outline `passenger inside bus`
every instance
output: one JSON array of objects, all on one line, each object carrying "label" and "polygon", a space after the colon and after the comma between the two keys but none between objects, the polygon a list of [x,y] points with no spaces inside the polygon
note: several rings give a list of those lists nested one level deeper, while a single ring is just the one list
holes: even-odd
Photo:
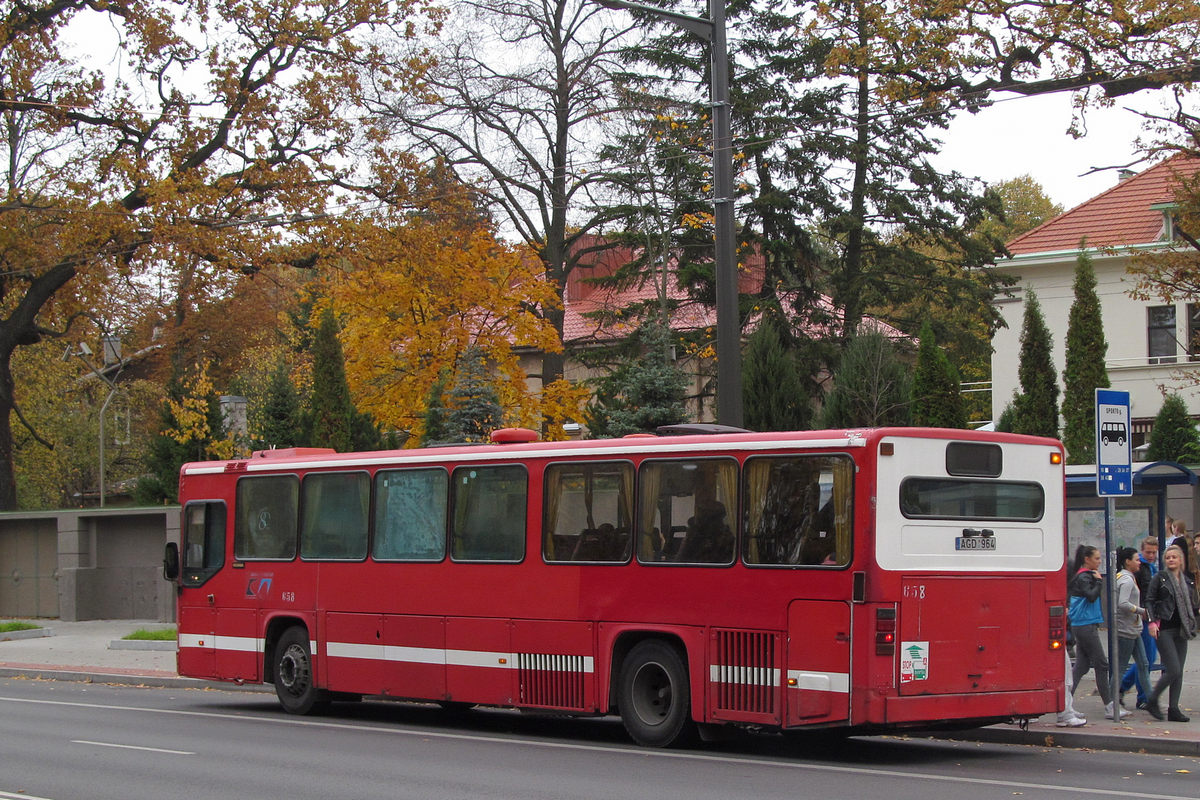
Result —
[{"label": "passenger inside bus", "polygon": [[699,563],[725,563],[731,559],[734,537],[727,523],[726,510],[723,503],[714,500],[698,505],[694,516],[689,519],[683,542],[674,560],[682,562]]}]

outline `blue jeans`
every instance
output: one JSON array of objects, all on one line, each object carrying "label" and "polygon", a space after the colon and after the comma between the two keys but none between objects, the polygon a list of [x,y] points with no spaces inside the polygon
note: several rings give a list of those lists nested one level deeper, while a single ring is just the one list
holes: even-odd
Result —
[{"label": "blue jeans", "polygon": [[[1138,673],[1136,661],[1124,672],[1120,686],[1120,690],[1123,694],[1136,683],[1137,687],[1137,703],[1144,703],[1147,695],[1152,686],[1148,680],[1144,683]],[[1149,633],[1147,624],[1143,623],[1140,639],[1146,656],[1147,668],[1147,676],[1149,669],[1154,667],[1157,656],[1157,642]]]}]

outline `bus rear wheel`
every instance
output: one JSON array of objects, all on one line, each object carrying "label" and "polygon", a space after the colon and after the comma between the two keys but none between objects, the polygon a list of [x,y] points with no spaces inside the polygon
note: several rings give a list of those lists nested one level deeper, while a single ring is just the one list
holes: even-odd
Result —
[{"label": "bus rear wheel", "polygon": [[313,663],[307,631],[302,626],[293,626],[285,631],[278,641],[275,648],[274,679],[277,697],[286,712],[302,715],[308,714],[328,703],[324,694],[314,684]]},{"label": "bus rear wheel", "polygon": [[636,645],[623,660],[618,689],[618,708],[624,727],[638,745],[653,747],[670,747],[683,745],[693,740],[696,729],[690,713],[690,690],[686,665],[676,648],[660,640],[646,640]]}]

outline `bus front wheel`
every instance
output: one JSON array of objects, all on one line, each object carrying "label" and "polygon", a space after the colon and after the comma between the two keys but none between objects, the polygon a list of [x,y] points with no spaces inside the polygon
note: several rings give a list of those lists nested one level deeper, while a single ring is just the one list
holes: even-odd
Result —
[{"label": "bus front wheel", "polygon": [[696,728],[690,714],[690,690],[686,664],[674,647],[660,640],[645,640],[634,647],[623,660],[618,689],[618,708],[624,726],[634,741],[643,746],[656,747],[669,747],[682,745],[692,740]]},{"label": "bus front wheel", "polygon": [[325,702],[323,694],[315,685],[308,632],[302,627],[294,626],[285,631],[276,644],[275,651],[274,677],[277,696],[285,711],[295,714],[308,714]]}]

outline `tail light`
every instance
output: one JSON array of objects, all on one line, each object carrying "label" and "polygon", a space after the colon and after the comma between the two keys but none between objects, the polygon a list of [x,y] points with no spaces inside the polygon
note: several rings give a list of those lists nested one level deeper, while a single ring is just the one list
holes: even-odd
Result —
[{"label": "tail light", "polygon": [[875,649],[876,655],[890,656],[894,654],[895,650],[896,620],[896,608],[877,608],[875,612]]},{"label": "tail light", "polygon": [[1049,639],[1048,644],[1050,650],[1060,650],[1065,647],[1066,639],[1066,618],[1064,606],[1049,606]]}]

